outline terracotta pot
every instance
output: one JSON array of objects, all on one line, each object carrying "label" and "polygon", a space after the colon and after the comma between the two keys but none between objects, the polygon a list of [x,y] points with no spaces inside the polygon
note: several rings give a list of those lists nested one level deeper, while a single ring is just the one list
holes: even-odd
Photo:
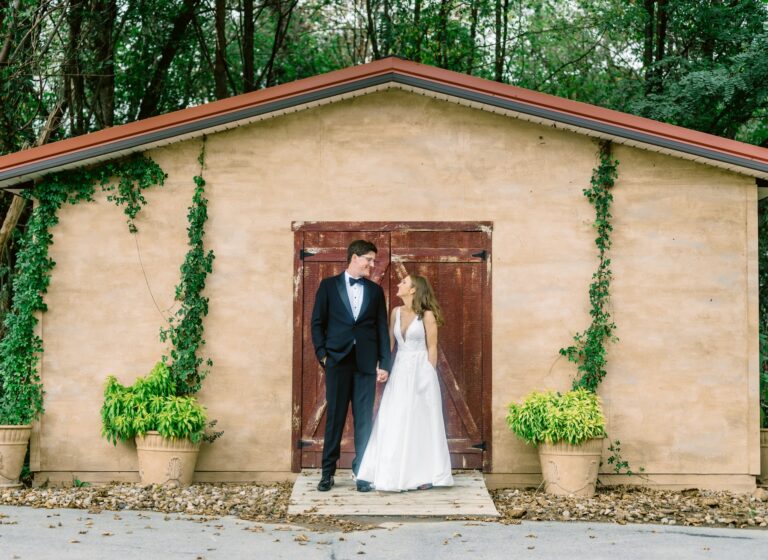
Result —
[{"label": "terracotta pot", "polygon": [[139,471],[141,483],[145,485],[154,484],[169,486],[187,486],[191,484],[195,469],[200,443],[195,444],[186,439],[165,438],[155,431],[151,431],[142,436],[136,436],[135,440],[138,454]]},{"label": "terracotta pot", "polygon": [[760,447],[761,469],[760,479],[763,485],[768,485],[768,429],[761,429],[760,436]]},{"label": "terracotta pot", "polygon": [[12,425],[0,425],[0,488],[17,487],[21,486],[19,479],[23,465],[31,432],[31,425],[24,425],[20,426]]},{"label": "terracotta pot", "polygon": [[543,443],[538,445],[538,451],[546,492],[550,494],[584,496],[590,496],[594,494],[602,452],[603,438],[593,438],[576,447],[566,443],[549,444]]}]

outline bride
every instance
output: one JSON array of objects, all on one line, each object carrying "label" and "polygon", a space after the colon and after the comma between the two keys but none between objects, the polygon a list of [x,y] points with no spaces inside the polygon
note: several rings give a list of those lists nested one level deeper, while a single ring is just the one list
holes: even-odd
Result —
[{"label": "bride", "polygon": [[454,485],[442,411],[442,399],[436,370],[438,326],[443,324],[442,312],[428,281],[422,276],[408,275],[399,283],[397,295],[405,304],[392,310],[390,321],[390,341],[392,348],[397,341],[397,355],[383,395],[377,417],[357,475],[357,480],[370,482],[377,491],[400,491]]}]

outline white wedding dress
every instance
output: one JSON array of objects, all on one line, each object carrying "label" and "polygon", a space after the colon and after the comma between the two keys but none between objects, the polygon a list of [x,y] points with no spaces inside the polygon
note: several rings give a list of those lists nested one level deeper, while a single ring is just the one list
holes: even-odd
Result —
[{"label": "white wedding dress", "polygon": [[358,479],[370,482],[377,491],[397,491],[412,490],[426,484],[437,486],[453,486],[453,479],[443,417],[441,394],[436,370],[428,360],[425,331],[423,323],[418,317],[413,320],[403,337],[399,307],[396,311],[394,330],[397,346],[397,355],[384,391],[369,441],[357,474]]}]

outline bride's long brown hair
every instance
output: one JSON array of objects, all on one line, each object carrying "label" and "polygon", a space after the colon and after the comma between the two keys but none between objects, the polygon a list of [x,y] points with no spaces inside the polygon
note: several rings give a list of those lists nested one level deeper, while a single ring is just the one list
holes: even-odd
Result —
[{"label": "bride's long brown hair", "polygon": [[443,313],[432,288],[429,282],[425,277],[414,274],[409,274],[410,279],[415,291],[412,302],[412,309],[419,318],[423,320],[424,313],[428,310],[434,314],[438,326],[444,325]]}]

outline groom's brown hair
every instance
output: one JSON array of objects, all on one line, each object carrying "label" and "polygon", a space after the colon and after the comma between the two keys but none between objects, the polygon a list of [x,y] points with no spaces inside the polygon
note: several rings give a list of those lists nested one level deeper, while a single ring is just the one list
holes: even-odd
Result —
[{"label": "groom's brown hair", "polygon": [[348,246],[347,253],[347,263],[349,264],[353,255],[362,256],[370,252],[377,253],[377,249],[374,243],[364,240],[355,240]]}]

